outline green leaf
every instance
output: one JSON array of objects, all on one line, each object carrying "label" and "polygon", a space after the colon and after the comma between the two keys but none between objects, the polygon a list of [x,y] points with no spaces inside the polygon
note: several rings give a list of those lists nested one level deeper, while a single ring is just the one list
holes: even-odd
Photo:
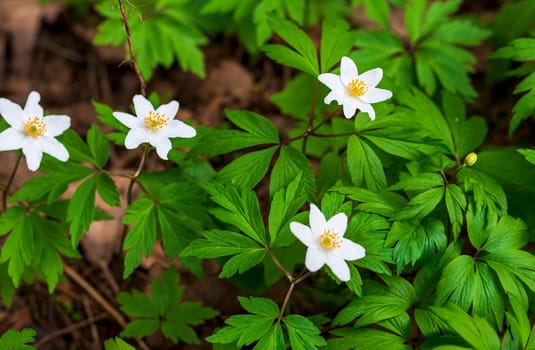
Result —
[{"label": "green leaf", "polygon": [[349,24],[342,20],[337,20],[335,21],[325,21],[322,26],[321,47],[320,51],[321,65],[321,72],[327,72],[336,64],[340,62],[342,56],[346,56],[353,46],[355,33],[349,30]]},{"label": "green leaf", "polygon": [[[134,53],[141,72],[145,79],[150,79],[157,66],[162,65],[168,69],[175,59],[184,70],[193,72],[201,77],[204,77],[204,56],[199,46],[206,43],[208,39],[201,31],[198,24],[195,20],[198,9],[189,2],[181,2],[177,3],[169,0],[157,0],[145,6],[134,8],[127,4],[127,18],[132,39]],[[126,42],[126,36],[123,31],[118,6],[111,7],[104,3],[100,3],[96,8],[98,13],[106,19],[99,25],[98,32],[94,39],[94,43],[98,45],[110,44],[118,46]],[[162,45],[156,45],[155,38],[157,38]],[[127,49],[124,55],[128,56]]]},{"label": "green leaf", "polygon": [[381,189],[386,187],[386,178],[382,164],[375,152],[366,142],[361,140],[358,136],[353,135],[348,139],[347,154],[347,161],[353,184],[358,187],[365,185],[368,189],[373,190]]},{"label": "green leaf", "polygon": [[464,183],[464,189],[466,194],[471,193],[475,201],[476,209],[487,207],[494,211],[499,215],[504,214],[507,210],[507,198],[503,189],[494,179],[482,172],[474,168],[469,168],[465,167],[458,172],[457,179],[462,183]]},{"label": "green leaf", "polygon": [[[415,298],[414,290],[408,282],[398,277],[393,277],[390,282],[394,288],[384,289],[381,294],[375,295],[365,295],[360,298],[354,299],[344,308],[340,311],[332,322],[333,326],[337,326],[349,323],[358,317],[360,317],[356,323],[356,327],[360,327],[376,323],[380,321],[395,317],[405,312],[412,304]],[[395,290],[396,284],[402,283],[405,289],[402,293],[401,290]]]},{"label": "green leaf", "polygon": [[225,112],[230,121],[240,128],[257,137],[262,138],[271,143],[279,143],[279,135],[278,130],[275,126],[272,121],[265,117],[250,111],[240,110],[234,110],[226,109]]},{"label": "green leaf", "polygon": [[467,205],[466,198],[462,188],[457,185],[453,184],[447,184],[445,192],[445,200],[449,218],[452,225],[452,232],[455,240],[457,240],[464,221],[464,217],[463,215]]},{"label": "green leaf", "polygon": [[237,273],[242,273],[257,265],[262,261],[266,254],[266,250],[256,242],[248,237],[235,232],[218,230],[203,231],[204,239],[199,239],[194,241],[182,252],[181,256],[194,256],[203,259],[234,255],[233,257],[225,263],[219,277],[224,278],[230,277]]},{"label": "green leaf", "polygon": [[272,159],[278,147],[270,147],[266,149],[247,153],[235,159],[224,167],[215,177],[218,181],[231,183],[240,189],[252,189],[260,182],[267,172]]},{"label": "green leaf", "polygon": [[533,149],[521,149],[517,150],[517,152],[524,156],[528,162],[535,165],[535,150]]},{"label": "green leaf", "polygon": [[13,220],[11,227],[11,232],[2,247],[0,258],[0,263],[8,262],[8,273],[16,287],[20,284],[20,280],[26,266],[30,266],[34,262],[34,258],[36,249],[35,238],[35,231],[34,226],[31,220],[26,214],[24,210],[11,211],[11,213],[15,215],[9,219]]},{"label": "green leaf", "polygon": [[106,172],[100,172],[97,176],[96,186],[98,193],[104,202],[111,206],[120,206],[120,196],[118,190],[114,181]]},{"label": "green leaf", "polygon": [[384,0],[364,0],[364,8],[366,13],[368,17],[380,25],[384,29],[388,29],[390,25],[389,15],[390,17],[388,1]]},{"label": "green leaf", "polygon": [[119,337],[114,337],[116,338],[109,339],[104,342],[104,344],[105,350],[135,350],[135,348],[130,345],[122,339]]},{"label": "green leaf", "polygon": [[417,218],[423,218],[430,214],[441,201],[444,193],[444,187],[440,187],[438,188],[433,188],[414,196],[396,216],[398,220]]},{"label": "green leaf", "polygon": [[8,273],[8,264],[0,263],[0,294],[3,302],[7,308],[11,307],[13,302],[13,298],[15,294],[16,289],[12,279],[11,278]]},{"label": "green leaf", "polygon": [[370,350],[382,350],[386,349],[395,350],[411,350],[410,346],[404,344],[406,340],[394,334],[377,329],[365,328],[339,328],[330,332],[332,334],[342,338],[332,338],[327,341],[327,350],[348,350],[360,348]]},{"label": "green leaf", "polygon": [[263,46],[263,50],[267,56],[277,62],[297,69],[317,77],[319,73],[317,54],[315,46],[309,36],[296,25],[290,21],[275,17],[271,17],[267,19],[270,27],[284,40],[291,46],[291,49],[281,45],[272,44]]},{"label": "green leaf", "polygon": [[123,274],[124,278],[128,277],[141,262],[142,255],[149,256],[153,250],[157,235],[157,210],[151,200],[142,198],[136,201],[127,207],[125,216],[123,218],[123,223],[129,225],[133,225],[130,229],[123,243],[123,249],[127,251],[124,262],[125,266]]},{"label": "green leaf", "polygon": [[[279,337],[282,336],[282,331],[273,328],[273,324],[279,315],[279,309],[277,305],[269,299],[252,297],[248,298],[239,297],[240,304],[248,311],[253,314],[243,314],[233,315],[225,321],[226,326],[205,339],[212,343],[218,343],[225,344],[237,341],[237,346],[241,347],[245,345],[249,345],[258,340],[262,342],[261,348],[265,348],[269,344],[276,344],[280,342]],[[272,348],[270,349],[276,349],[280,348],[280,344]]]},{"label": "green leaf", "polygon": [[386,247],[391,247],[396,241],[396,245],[393,252],[397,267],[398,274],[410,263],[414,266],[418,260],[429,257],[437,251],[441,251],[446,247],[447,241],[444,225],[441,221],[429,218],[425,218],[421,223],[415,220],[409,221],[397,221],[393,223],[385,244]]},{"label": "green leaf", "polygon": [[109,145],[104,135],[96,124],[92,124],[90,128],[87,133],[87,140],[91,154],[94,160],[94,163],[97,167],[102,168],[105,166],[109,158]]},{"label": "green leaf", "polygon": [[226,109],[225,112],[230,121],[245,131],[220,129],[216,130],[210,130],[190,151],[191,155],[205,154],[211,156],[222,154],[253,146],[268,144],[279,144],[279,139],[278,130],[270,120],[253,112],[241,110],[232,110]]},{"label": "green leaf", "polygon": [[259,243],[263,245],[266,241],[265,229],[260,211],[258,200],[254,191],[244,190],[240,192],[234,187],[229,185],[213,184],[206,184],[205,188],[211,196],[212,200],[222,207],[212,209],[210,212],[223,222],[231,224],[241,230],[247,235]]},{"label": "green leaf", "polygon": [[283,321],[287,328],[291,347],[293,349],[315,349],[319,346],[327,345],[325,339],[320,335],[321,331],[310,320],[303,316],[299,315],[288,315],[283,318]]},{"label": "green leaf", "polygon": [[408,2],[405,8],[405,24],[411,43],[415,43],[419,39],[422,34],[422,25],[425,11],[426,7],[426,0],[413,0]]},{"label": "green leaf", "polygon": [[306,197],[302,193],[303,186],[302,173],[300,173],[293,181],[289,183],[288,187],[280,190],[274,194],[271,204],[268,222],[268,225],[270,237],[270,243],[272,243],[276,240],[279,233],[284,226],[288,225],[290,220],[303,204],[306,200]]},{"label": "green leaf", "polygon": [[[16,202],[25,200],[32,202],[41,199],[48,194],[47,201],[50,204],[66,191],[68,184],[81,180],[93,173],[93,169],[74,163],[63,163],[57,162],[54,167],[55,168],[46,169],[49,174],[42,176],[34,177],[25,182],[22,188],[13,195],[10,200],[12,202]],[[45,171],[42,165],[40,171]]]},{"label": "green leaf", "polygon": [[358,202],[362,202],[356,207],[360,210],[366,212],[374,213],[390,217],[402,209],[407,202],[405,198],[395,193],[381,190],[382,191],[370,191],[365,189],[352,187],[341,187],[337,186],[332,189],[333,190],[346,195],[351,199]]},{"label": "green leaf", "polygon": [[289,183],[295,179],[301,173],[303,177],[303,190],[311,199],[316,191],[316,186],[314,177],[310,163],[306,157],[300,151],[288,146],[281,146],[280,153],[271,173],[270,192],[270,196],[274,196],[281,189],[288,187]]},{"label": "green leaf", "polygon": [[67,219],[70,223],[70,229],[72,246],[76,247],[81,239],[83,234],[89,227],[93,221],[95,216],[95,193],[97,186],[97,181],[98,177],[92,176],[82,183],[75,191],[70,200],[67,213]]},{"label": "green leaf", "polygon": [[36,348],[27,344],[35,342],[35,336],[37,332],[34,329],[26,328],[19,331],[13,330],[9,330],[4,333],[0,338],[0,349],[5,350],[35,350]]},{"label": "green leaf", "polygon": [[499,338],[496,332],[490,324],[483,318],[477,315],[470,317],[463,309],[449,303],[446,307],[439,307],[431,306],[430,310],[446,322],[449,327],[450,327],[465,340],[476,350],[497,350],[501,348]]},{"label": "green leaf", "polygon": [[97,102],[93,100],[92,104],[96,112],[98,120],[104,124],[109,126],[116,130],[126,134],[129,130],[129,128],[120,122],[113,115],[113,109],[107,105],[102,103]]},{"label": "green leaf", "polygon": [[194,302],[180,303],[185,288],[178,286],[179,276],[174,269],[164,271],[159,280],[153,280],[151,284],[151,297],[136,290],[131,293],[120,292],[117,299],[121,306],[121,310],[128,315],[137,319],[129,323],[125,329],[121,332],[121,336],[130,337],[143,337],[155,333],[160,327],[164,336],[172,340],[175,344],[181,341],[191,344],[199,344],[200,342],[192,327],[202,324],[206,320],[217,316],[218,312]]},{"label": "green leaf", "polygon": [[487,263],[474,260],[471,256],[461,255],[450,262],[444,269],[440,280],[437,287],[437,303],[442,304],[449,302],[453,302],[463,309],[467,310],[471,307],[475,313],[484,317],[495,326],[501,325],[503,321],[504,311],[504,298],[496,276],[490,269]]}]

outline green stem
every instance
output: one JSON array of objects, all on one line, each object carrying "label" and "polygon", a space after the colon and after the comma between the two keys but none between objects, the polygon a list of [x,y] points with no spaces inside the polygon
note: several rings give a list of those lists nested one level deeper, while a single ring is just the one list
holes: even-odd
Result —
[{"label": "green stem", "polygon": [[296,285],[301,282],[308,277],[311,273],[312,272],[308,272],[296,279],[289,281],[292,283],[291,284],[285,297],[283,303],[281,307],[279,316],[279,320],[282,320],[285,311],[290,299],[290,297]]},{"label": "green stem", "polygon": [[20,165],[23,156],[22,152],[21,152],[17,160],[13,170],[7,183],[3,191],[2,204],[3,202],[3,210],[5,211],[7,208],[7,201],[8,193],[13,182],[16,173]]},{"label": "green stem", "polygon": [[128,187],[127,196],[127,205],[130,205],[132,201],[132,192],[134,183],[136,183],[138,178],[140,175],[144,166],[147,155],[149,151],[149,148],[145,145],[144,151],[140,161],[140,163],[135,173],[131,178],[131,180]]}]

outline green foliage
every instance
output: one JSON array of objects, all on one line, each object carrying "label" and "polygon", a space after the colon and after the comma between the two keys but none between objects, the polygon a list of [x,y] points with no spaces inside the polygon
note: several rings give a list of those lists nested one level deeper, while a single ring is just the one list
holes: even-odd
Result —
[{"label": "green foliage", "polygon": [[303,24],[305,19],[305,7],[309,1],[305,0],[288,1],[272,0],[263,0],[259,1],[251,0],[207,0],[201,11],[202,14],[226,14],[232,17],[229,26],[239,35],[241,40],[250,51],[254,52],[270,38],[272,37],[274,29],[269,22],[272,17],[282,18],[286,16],[299,24]]},{"label": "green foliage", "polygon": [[[423,88],[428,95],[432,95],[436,92],[439,85],[446,91],[459,96],[466,100],[472,100],[476,97],[476,93],[470,82],[468,74],[474,71],[471,66],[475,61],[474,55],[458,46],[476,46],[492,32],[481,28],[468,19],[451,17],[459,8],[461,0],[454,0],[429,2],[425,0],[413,0],[406,3],[405,8],[405,25],[408,35],[408,48],[404,45],[402,39],[389,31],[367,30],[358,32],[355,44],[359,49],[354,55],[364,66],[371,67],[382,66],[386,75],[391,77],[397,82],[397,86],[402,89],[414,83]],[[387,24],[383,18],[383,26]],[[381,17],[386,18],[383,13]]]},{"label": "green foliage", "polygon": [[128,337],[143,337],[151,335],[160,329],[164,335],[176,344],[180,341],[190,344],[199,344],[200,340],[192,328],[218,315],[218,312],[210,308],[201,306],[199,302],[180,302],[185,289],[185,287],[178,286],[179,276],[174,269],[163,271],[161,279],[152,281],[150,289],[151,293],[150,297],[136,289],[131,293],[120,292],[116,298],[121,305],[121,310],[130,316],[136,319],[128,324],[126,328],[121,332],[121,336]]},{"label": "green foliage", "polygon": [[[513,116],[509,128],[509,133],[512,134],[517,128],[521,122],[535,114],[535,65],[530,64],[527,68],[514,75],[528,75],[520,81],[513,92],[514,94],[525,93],[516,103],[513,109]],[[535,31],[532,31],[530,37],[512,40],[509,45],[501,48],[493,54],[494,58],[510,59],[515,61],[528,62],[535,60]]]},{"label": "green foliage", "polygon": [[109,339],[104,342],[104,344],[105,350],[134,350],[135,348],[129,345],[129,344],[119,337],[114,337],[116,338]]},{"label": "green foliage", "polygon": [[226,326],[207,338],[208,342],[225,344],[236,342],[237,346],[239,347],[257,342],[255,348],[262,349],[278,349],[285,348],[285,338],[283,334],[284,330],[288,333],[289,343],[292,349],[310,349],[319,346],[325,345],[325,341],[320,335],[319,329],[308,319],[300,315],[289,315],[279,318],[280,311],[277,305],[269,299],[254,297],[247,298],[239,297],[240,305],[251,314],[244,314],[234,315],[225,321]]},{"label": "green foliage", "polygon": [[225,110],[226,115],[232,123],[244,131],[229,129],[212,130],[203,137],[196,146],[191,149],[190,156],[201,154],[212,156],[227,153],[249,147],[268,144],[279,144],[279,139],[278,130],[269,119],[255,113],[247,111],[239,111]]},{"label": "green foliage", "polygon": [[[125,280],[135,274],[142,261],[161,243],[171,265],[177,263],[203,279],[203,259],[213,259],[221,268],[218,275],[239,288],[240,294],[259,296],[237,297],[245,312],[214,320],[207,326],[216,328],[206,339],[217,349],[411,349],[535,349],[535,330],[532,317],[535,291],[535,257],[530,249],[535,239],[534,169],[535,153],[521,138],[507,141],[512,147],[488,147],[487,99],[515,60],[511,75],[523,77],[513,93],[523,94],[514,107],[510,133],[535,111],[533,63],[535,42],[531,29],[533,1],[520,0],[503,4],[486,30],[481,27],[482,15],[468,15],[461,0],[361,0],[343,1],[161,0],[124,2],[137,61],[144,77],[149,79],[157,67],[170,68],[174,62],[202,77],[205,71],[200,45],[212,39],[235,35],[250,53],[240,63],[269,68],[253,90],[261,96],[274,90],[265,81],[284,71],[284,87],[270,97],[278,112],[253,102],[253,111],[227,109],[220,128],[198,127],[195,139],[173,139],[169,160],[154,162],[152,152],[145,153],[137,173],[119,174],[131,180],[126,195],[119,192],[109,168],[110,142],[123,147],[129,129],[113,116],[113,107],[93,102],[98,119],[108,130],[92,124],[84,139],[71,130],[57,137],[71,155],[65,164],[45,154],[38,173],[15,191],[9,182],[0,184],[3,203],[0,213],[0,293],[6,306],[12,305],[17,286],[43,279],[51,292],[62,276],[63,264],[78,256],[78,243],[94,221],[109,218],[95,206],[99,197],[110,206],[124,205],[124,260],[119,261]],[[145,337],[160,332],[174,343],[200,344],[196,328],[219,313],[196,302],[181,302],[186,290],[175,270],[166,270],[160,279],[152,281],[147,294],[137,290],[123,291],[116,297],[124,313],[132,319],[120,336]],[[317,79],[320,73],[336,72],[342,56],[354,57],[361,73],[379,66],[387,77],[380,84],[393,91],[393,98],[375,106],[376,120],[360,112],[352,119],[342,118],[339,105],[321,103],[328,91]],[[308,210],[314,202],[328,219],[343,212],[349,221],[343,237],[364,247],[365,257],[347,262],[351,278],[343,285],[334,275],[331,261],[312,261],[313,250],[324,251],[317,237],[336,228],[321,226]],[[95,43],[126,45],[118,5],[103,0],[95,7],[103,17]],[[503,47],[491,56],[503,60],[479,66],[488,79],[472,84],[474,48],[493,33],[494,43]],[[9,331],[0,338],[0,349],[29,349],[35,335],[33,330]],[[344,21],[360,5],[377,30],[358,20]],[[106,350],[134,348],[118,336],[104,342]],[[402,14],[405,28],[398,29],[390,20]],[[347,77],[331,96],[344,95]],[[469,106],[476,97],[476,85],[485,98]],[[350,255],[346,247],[335,247],[335,254]],[[157,106],[161,98],[154,93],[149,98]],[[480,111],[482,116],[468,115],[468,110]],[[488,124],[499,131],[495,118]],[[9,124],[0,118],[1,131]],[[308,223],[310,230],[295,223]],[[482,50],[477,58],[487,58]]]},{"label": "green foliage", "polygon": [[[165,173],[156,174],[154,180],[148,176],[143,178],[142,182],[148,191],[145,198],[140,198],[127,207],[126,214],[123,219],[123,224],[132,225],[124,241],[123,249],[126,250],[124,276],[129,276],[140,263],[143,255],[148,256],[153,250],[157,239],[161,239],[166,253],[169,258],[175,257],[192,241],[197,237],[192,230],[201,228],[206,217],[206,210],[203,205],[203,198],[204,194],[200,188],[190,181],[186,179],[165,185],[166,176],[176,176],[177,172],[172,170]],[[197,260],[184,260],[183,263],[198,275],[202,273],[199,268]],[[155,201],[155,194],[159,201]],[[184,188],[190,188],[186,192]]]},{"label": "green foliage", "polygon": [[32,329],[27,328],[20,331],[9,330],[3,334],[0,338],[0,349],[5,350],[31,350],[36,348],[27,344],[35,341],[36,331]]},{"label": "green foliage", "polygon": [[52,219],[43,218],[38,211],[26,212],[25,208],[20,206],[14,206],[3,212],[0,218],[0,235],[9,234],[2,248],[0,262],[8,264],[7,272],[17,288],[20,284],[22,275],[27,268],[32,268],[48,282],[50,292],[53,291],[62,273],[63,267],[60,254],[72,257],[77,257],[78,253],[72,249],[64,233],[65,227]]},{"label": "green foliage", "polygon": [[[204,56],[199,47],[207,42],[207,38],[195,20],[198,10],[195,3],[187,0],[178,2],[171,0],[160,0],[148,2],[137,1],[127,1],[125,8],[131,35],[134,55],[142,75],[147,79],[151,78],[155,69],[160,65],[168,69],[176,60],[184,70],[192,72],[202,77],[205,75]],[[110,6],[108,2],[104,1],[96,6],[98,13],[106,19],[100,24],[98,33],[93,40],[96,45],[111,45],[118,46],[126,43],[126,38],[121,20],[121,15],[118,6]],[[128,48],[124,56],[129,59]]]}]

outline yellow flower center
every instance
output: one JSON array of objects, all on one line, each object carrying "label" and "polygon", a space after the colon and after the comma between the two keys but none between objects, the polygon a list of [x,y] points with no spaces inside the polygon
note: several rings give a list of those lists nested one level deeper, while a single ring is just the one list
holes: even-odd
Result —
[{"label": "yellow flower center", "polygon": [[323,233],[319,236],[319,241],[321,246],[324,250],[328,250],[331,251],[341,246],[342,240],[338,233],[330,229],[324,229]]},{"label": "yellow flower center", "polygon": [[368,90],[368,85],[362,80],[357,78],[355,79],[354,79],[348,84],[347,89],[348,94],[353,97],[359,97],[365,94]]},{"label": "yellow flower center", "polygon": [[43,117],[32,117],[34,118],[30,118],[23,124],[23,128],[25,135],[36,138],[42,136],[46,133],[46,125],[44,121]]},{"label": "yellow flower center", "polygon": [[165,115],[154,111],[150,111],[149,116],[144,118],[144,122],[147,129],[151,131],[157,131],[161,129],[166,125],[168,124],[168,118],[165,117]]}]

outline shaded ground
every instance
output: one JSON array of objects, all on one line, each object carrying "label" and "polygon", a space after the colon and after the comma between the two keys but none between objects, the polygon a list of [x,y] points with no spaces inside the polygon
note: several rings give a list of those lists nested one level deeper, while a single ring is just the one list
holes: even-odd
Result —
[{"label": "shaded ground", "polygon": [[[46,110],[71,115],[74,130],[83,135],[96,120],[95,112],[91,104],[92,99],[108,104],[116,110],[128,111],[133,95],[139,92],[138,81],[132,69],[122,62],[123,50],[113,48],[96,48],[90,44],[99,20],[94,14],[77,20],[72,12],[60,6],[36,7],[33,0],[1,0],[0,5],[0,18],[4,34],[0,36],[0,95],[23,105],[28,92],[35,89],[41,93],[42,103]],[[283,87],[291,72],[265,59],[250,57],[234,38],[221,38],[205,47],[207,78],[202,80],[193,75],[181,72],[176,66],[168,71],[157,71],[147,89],[180,101],[179,119],[192,119],[196,125],[218,126],[223,121],[223,108],[240,108],[252,110],[274,119],[282,130],[288,122],[269,101],[269,96]],[[33,285],[20,287],[15,297],[14,306],[9,310],[0,305],[0,334],[10,328],[20,329],[31,326],[39,331],[40,349],[99,349],[104,339],[118,335],[122,328],[111,318],[77,285],[66,280],[49,296],[46,284],[38,282]],[[84,255],[82,260],[71,263],[75,270],[113,304],[117,290],[142,289],[169,264],[159,248],[152,257],[146,259],[130,280],[123,281],[119,246],[120,222],[95,224],[82,243]],[[515,143],[528,144],[533,125],[530,121],[511,139],[506,135],[513,100],[510,96],[511,85],[499,86],[492,90],[485,89],[485,76],[478,72],[475,79],[482,96],[471,109],[487,118],[490,127],[489,144],[500,145]],[[219,310],[223,317],[240,311],[235,295],[244,294],[225,281],[218,280],[219,267],[214,263],[205,263],[206,279],[201,282],[184,271],[181,276],[182,283],[187,285],[185,298],[195,300],[202,299],[203,303]],[[109,167],[114,171],[133,172],[141,153],[114,149]],[[15,155],[3,151],[0,155],[0,181],[4,182],[15,162]],[[200,348],[184,346],[174,347],[157,335],[146,340],[152,349],[176,349]],[[200,338],[211,334],[217,322],[211,321],[198,330]],[[32,175],[22,166],[15,181],[16,188]],[[272,294],[276,300],[284,296],[286,284],[274,286]],[[148,164],[148,170],[162,167],[161,163],[154,161]],[[487,47],[476,52],[480,58],[492,49]],[[124,193],[127,184],[117,177],[118,184]],[[115,209],[112,214],[119,219],[123,211]],[[478,70],[487,63],[479,61]],[[95,322],[82,323],[89,319]]]}]

